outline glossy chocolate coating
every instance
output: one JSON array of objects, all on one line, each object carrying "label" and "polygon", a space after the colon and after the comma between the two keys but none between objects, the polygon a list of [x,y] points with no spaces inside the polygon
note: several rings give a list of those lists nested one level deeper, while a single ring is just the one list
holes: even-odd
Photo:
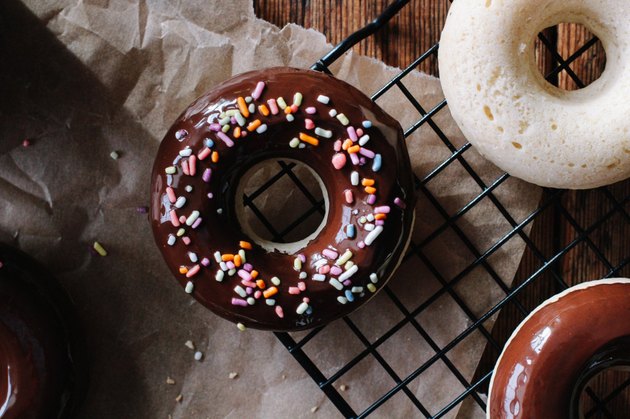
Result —
[{"label": "glossy chocolate coating", "polygon": [[[382,288],[399,263],[409,239],[414,216],[415,197],[409,159],[399,124],[356,88],[323,73],[287,68],[274,68],[240,75],[227,81],[199,98],[180,116],[162,141],[155,163],[152,178],[151,218],[155,239],[169,267],[182,286],[193,280],[195,298],[220,316],[256,328],[276,330],[297,330],[321,325],[351,312],[373,295],[367,288],[372,272],[380,278],[374,287]],[[235,191],[243,174],[259,161],[276,158],[300,161],[313,169],[323,180],[330,204],[324,227],[318,235],[294,254],[267,251],[242,232],[235,211]],[[225,275],[223,282],[217,282],[214,277],[219,267],[213,256],[215,252],[234,254],[239,250],[239,240],[250,241],[254,247],[246,252],[247,258],[269,289],[271,277],[280,277],[279,291],[272,299],[284,309],[283,319],[260,297],[253,306],[233,306],[234,287],[241,284],[241,277]],[[187,202],[176,214],[187,216],[194,210],[199,210],[203,221],[196,230],[184,225],[191,242],[188,247],[178,238],[174,246],[167,245],[168,236],[179,230],[171,224],[169,212],[173,207],[165,193],[168,179],[164,169],[172,165],[180,150],[189,145],[195,155],[203,149],[206,137],[212,139],[220,157],[218,163],[197,160],[197,176],[186,176],[179,167],[171,182],[177,196],[186,196]],[[268,129],[263,133],[249,132],[247,137],[234,139],[232,128],[228,133],[236,144],[230,148],[209,128],[208,117],[216,123],[219,112],[236,107],[236,98],[250,96],[260,80],[267,83],[259,100],[253,101],[257,109],[247,120],[261,119]],[[343,293],[328,283],[329,274],[324,282],[311,280],[316,271],[313,262],[326,248],[334,249],[341,255],[348,249],[353,252],[352,260],[360,269],[351,279],[353,287],[363,287],[364,292],[357,293],[354,301],[342,304],[336,299]],[[331,108],[343,113],[354,127],[363,129],[371,138],[365,147],[382,156],[382,168],[375,172],[369,159],[363,166],[353,165],[349,157],[342,170],[336,170],[331,163],[335,141],[348,138],[347,127],[328,113]],[[369,234],[355,220],[382,205],[391,207],[383,226],[384,230],[371,246],[360,249],[358,244]],[[287,122],[284,111],[265,117],[258,111],[258,105],[267,103],[267,99],[283,97],[290,106],[297,91],[304,97],[293,122]],[[375,179],[377,201],[373,206],[366,203],[367,195],[362,186],[350,186],[351,171],[358,171],[361,178]],[[212,261],[191,279],[180,273],[180,266],[193,267],[187,255],[189,251]],[[303,132],[320,140],[317,147],[307,144],[305,148],[291,148],[289,142]],[[313,120],[315,126],[332,131],[332,138],[320,137],[305,128],[305,118]],[[307,260],[302,269],[308,276],[300,280],[293,264],[296,254],[304,254]],[[355,239],[348,238],[343,227],[350,221],[355,224],[357,235]],[[308,296],[311,313],[297,314],[296,309]],[[305,282],[306,290],[297,295],[288,294],[289,287],[296,287],[299,282]],[[346,189],[354,190],[354,202],[348,205],[343,196]],[[206,168],[213,168],[210,183],[203,182],[201,174]],[[329,96],[331,102],[327,105],[316,101],[319,95]],[[185,129],[188,135],[180,142],[175,135]],[[316,107],[317,114],[305,114],[306,107]],[[406,209],[394,204],[394,198],[400,198]],[[361,127],[364,120],[372,121],[371,128]],[[193,187],[191,194],[184,191],[185,184]],[[207,192],[213,192],[213,199],[208,199]]]},{"label": "glossy chocolate coating", "polygon": [[65,418],[72,417],[85,387],[85,367],[77,330],[69,300],[50,274],[28,256],[6,245],[0,243],[0,325],[0,419],[13,419]]},{"label": "glossy chocolate coating", "polygon": [[496,366],[491,383],[488,405],[488,418],[567,418],[571,411],[576,412],[576,400],[585,382],[599,368],[616,365],[630,358],[630,348],[627,344],[630,329],[630,279],[609,279],[582,284],[572,288],[549,300],[532,313],[518,328],[508,342]]}]

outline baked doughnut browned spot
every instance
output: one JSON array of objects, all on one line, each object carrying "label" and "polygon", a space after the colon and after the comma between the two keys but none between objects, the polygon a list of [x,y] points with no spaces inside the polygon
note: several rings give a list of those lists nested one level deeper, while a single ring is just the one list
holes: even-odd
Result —
[{"label": "baked doughnut browned spot", "polygon": [[[169,267],[186,291],[217,314],[242,325],[271,330],[295,330],[321,325],[351,312],[368,299],[388,280],[399,263],[409,239],[414,216],[413,178],[401,128],[397,122],[357,89],[326,74],[289,68],[275,68],[242,74],[225,82],[196,100],[178,119],[165,136],[154,165],[152,184],[151,217],[155,238]],[[314,173],[324,188],[325,213],[323,224],[306,239],[293,243],[276,243],[264,240],[243,222],[237,201],[242,199],[242,180],[256,163],[271,159],[283,159],[302,163]]]}]

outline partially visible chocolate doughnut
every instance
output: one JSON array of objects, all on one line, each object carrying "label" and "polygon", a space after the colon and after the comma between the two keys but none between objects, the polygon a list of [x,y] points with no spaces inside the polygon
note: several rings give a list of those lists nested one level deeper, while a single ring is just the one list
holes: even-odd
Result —
[{"label": "partially visible chocolate doughnut", "polygon": [[[169,267],[183,288],[204,305],[225,318],[255,328],[275,330],[297,330],[324,324],[349,313],[371,297],[388,280],[399,263],[410,238],[415,202],[412,172],[400,125],[360,91],[348,84],[323,73],[289,68],[273,68],[243,74],[226,81],[198,99],[185,110],[165,136],[156,158],[152,178],[151,220],[155,239]],[[326,220],[313,234],[299,242],[287,244],[264,241],[240,221],[237,201],[242,199],[241,180],[256,163],[272,159],[302,162],[319,177],[325,189]]]},{"label": "partially visible chocolate doughnut", "polygon": [[487,418],[536,418],[559,419],[580,417],[579,401],[581,393],[588,381],[598,373],[609,367],[630,366],[630,279],[618,278],[583,283],[573,287],[548,300],[536,309],[522,322],[509,339],[497,363],[490,384]]},{"label": "partially visible chocolate doughnut", "polygon": [[0,242],[0,419],[31,419],[72,418],[83,395],[87,378],[84,352],[82,343],[70,300],[51,275],[33,259],[11,247]]}]

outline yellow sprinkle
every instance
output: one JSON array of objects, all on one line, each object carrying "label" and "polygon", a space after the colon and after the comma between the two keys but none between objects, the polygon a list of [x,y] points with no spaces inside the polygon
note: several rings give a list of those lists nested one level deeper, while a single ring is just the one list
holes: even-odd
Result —
[{"label": "yellow sprinkle", "polygon": [[107,252],[104,248],[99,242],[95,241],[93,245],[93,247],[97,253],[101,256],[107,256],[108,253]]},{"label": "yellow sprinkle", "polygon": [[246,330],[246,326],[243,324],[239,322],[238,324],[237,322],[237,327],[240,331],[244,331]]}]

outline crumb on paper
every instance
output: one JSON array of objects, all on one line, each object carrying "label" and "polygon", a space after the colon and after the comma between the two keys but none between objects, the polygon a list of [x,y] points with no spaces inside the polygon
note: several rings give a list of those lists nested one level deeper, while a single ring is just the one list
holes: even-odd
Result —
[{"label": "crumb on paper", "polygon": [[190,340],[189,340],[185,342],[185,346],[192,350],[195,350],[195,346],[193,342]]},{"label": "crumb on paper", "polygon": [[310,410],[311,413],[315,413],[318,409],[318,406],[313,406]]},{"label": "crumb on paper", "polygon": [[170,385],[174,385],[175,384],[175,380],[174,379],[173,380],[170,376],[166,378],[166,384]]},{"label": "crumb on paper", "polygon": [[181,402],[183,399],[183,395],[181,394],[179,394],[175,399],[176,402],[181,403]]},{"label": "crumb on paper", "polygon": [[120,154],[116,151],[115,150],[110,153],[110,157],[114,160],[118,160],[118,159],[120,156]]},{"label": "crumb on paper", "polygon": [[344,392],[349,388],[347,385],[343,384],[340,385],[340,389],[343,393]]},{"label": "crumb on paper", "polygon": [[231,379],[235,379],[240,375],[236,372],[230,372],[229,374],[229,378]]}]

